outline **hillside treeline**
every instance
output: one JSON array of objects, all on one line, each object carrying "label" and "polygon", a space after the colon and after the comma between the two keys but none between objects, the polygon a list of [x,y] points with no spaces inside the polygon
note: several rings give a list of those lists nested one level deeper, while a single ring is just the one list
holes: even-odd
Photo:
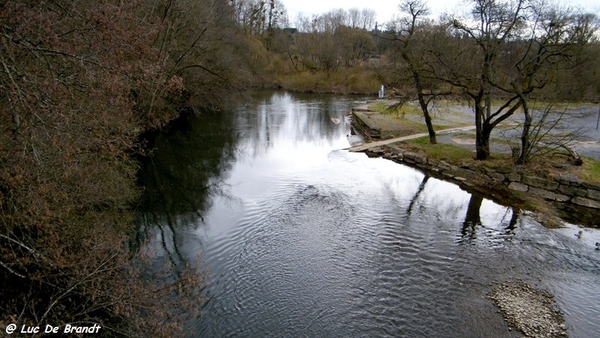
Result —
[{"label": "hillside treeline", "polygon": [[[598,41],[599,23],[596,14],[546,1],[530,0],[472,0],[452,14],[445,14],[436,19],[432,18],[425,0],[404,0],[399,3],[397,16],[386,24],[376,24],[367,11],[337,10],[310,17],[298,16],[295,29],[273,28],[255,34],[263,41],[271,81],[275,87],[311,92],[376,93],[381,83],[402,101],[417,100],[423,113],[431,143],[437,143],[429,109],[436,99],[466,99],[474,109],[477,159],[484,160],[490,157],[490,135],[496,126],[514,115],[523,114],[520,140],[511,140],[516,164],[527,164],[541,145],[565,146],[567,140],[541,140],[562,116],[551,108],[557,102],[598,101],[600,97],[600,45]],[[533,107],[536,101],[548,103],[542,110]]]},{"label": "hillside treeline", "polygon": [[[367,9],[333,10],[324,14],[308,17],[301,14],[291,23],[287,20],[278,20],[294,27],[274,26],[270,29],[256,30],[253,35],[262,42],[261,47],[266,49],[264,59],[274,85],[301,91],[326,91],[346,93],[377,93],[380,84],[395,88],[397,94],[416,97],[413,72],[406,56],[414,60],[428,90],[454,87],[454,94],[462,94],[445,74],[441,74],[439,68],[462,69],[467,77],[475,80],[481,71],[481,62],[476,58],[485,53],[478,49],[481,41],[488,40],[489,63],[495,73],[512,76],[519,61],[516,56],[532,55],[534,48],[540,49],[540,59],[555,66],[543,69],[545,89],[535,93],[540,97],[558,97],[567,101],[597,100],[600,92],[600,59],[596,57],[600,49],[598,41],[598,18],[595,14],[549,2],[511,0],[507,1],[473,0],[463,14],[445,14],[435,19],[428,10],[426,0],[398,1],[397,15],[389,22],[377,22],[373,12]],[[467,64],[471,67],[467,75]]]}]

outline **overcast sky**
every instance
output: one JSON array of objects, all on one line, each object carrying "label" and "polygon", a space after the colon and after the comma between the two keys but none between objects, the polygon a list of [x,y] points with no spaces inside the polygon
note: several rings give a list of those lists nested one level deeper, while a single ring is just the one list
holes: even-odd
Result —
[{"label": "overcast sky", "polygon": [[[352,8],[360,8],[358,9],[369,8],[375,10],[377,14],[377,22],[382,23],[389,21],[394,14],[398,13],[398,5],[401,0],[281,0],[288,12],[289,18],[292,25],[294,24],[297,14],[301,12],[309,16],[313,14],[321,14],[337,8],[349,9]],[[428,4],[433,13],[436,17],[445,11],[449,12],[464,5],[464,0],[428,0]],[[599,14],[600,10],[600,0],[560,0],[559,2],[565,4],[577,5],[582,7],[588,11],[592,11]]]}]

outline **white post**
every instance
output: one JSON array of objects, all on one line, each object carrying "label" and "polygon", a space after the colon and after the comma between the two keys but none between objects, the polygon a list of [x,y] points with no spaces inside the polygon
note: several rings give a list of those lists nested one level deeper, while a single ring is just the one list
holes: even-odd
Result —
[{"label": "white post", "polygon": [[384,85],[381,85],[379,92],[379,99],[383,99],[385,94],[385,92]]}]

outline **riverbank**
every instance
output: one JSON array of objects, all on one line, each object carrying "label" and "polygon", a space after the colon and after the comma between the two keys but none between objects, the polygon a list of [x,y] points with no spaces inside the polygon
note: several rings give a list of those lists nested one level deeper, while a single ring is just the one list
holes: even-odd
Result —
[{"label": "riverbank", "polygon": [[495,150],[493,159],[486,161],[474,161],[474,140],[470,134],[474,128],[464,126],[466,120],[464,116],[456,114],[445,114],[445,118],[437,129],[439,144],[430,145],[426,133],[413,133],[421,130],[409,127],[419,119],[418,114],[400,116],[399,114],[385,114],[369,109],[370,105],[364,105],[354,109],[353,126],[368,138],[379,137],[402,136],[398,138],[372,142],[350,148],[351,151],[364,151],[370,156],[379,156],[420,169],[430,176],[454,182],[466,191],[479,193],[502,204],[534,211],[538,220],[547,227],[559,227],[563,220],[597,228],[597,220],[600,215],[600,185],[596,176],[597,162],[592,159],[586,159],[583,166],[574,165],[568,156],[560,156],[555,153],[534,159],[528,166],[514,166],[509,147],[496,139],[492,139],[491,148]]},{"label": "riverbank", "polygon": [[[430,145],[427,133],[407,127],[415,124],[419,114],[414,114],[409,118],[396,114],[386,114],[371,110],[369,104],[353,109],[353,126],[369,139],[399,136],[385,140],[378,140],[349,148],[350,151],[364,152],[371,157],[381,157],[419,169],[426,175],[454,183],[467,192],[483,196],[503,205],[509,205],[519,209],[532,210],[534,218],[545,226],[553,228],[564,226],[564,221],[595,227],[600,213],[600,186],[594,178],[594,160],[587,158],[582,166],[574,165],[567,156],[545,156],[536,159],[526,166],[514,166],[510,153],[501,151],[502,146],[494,140],[492,146],[497,152],[493,159],[486,161],[474,161],[474,142],[470,142],[469,132],[475,128],[460,126],[466,120],[457,119],[437,129],[439,144]],[[493,288],[488,295],[497,307],[511,330],[517,331],[527,337],[567,337],[564,315],[554,306],[554,296],[546,290],[535,288],[522,281],[506,281]],[[584,231],[579,231],[576,235],[580,239]]]}]

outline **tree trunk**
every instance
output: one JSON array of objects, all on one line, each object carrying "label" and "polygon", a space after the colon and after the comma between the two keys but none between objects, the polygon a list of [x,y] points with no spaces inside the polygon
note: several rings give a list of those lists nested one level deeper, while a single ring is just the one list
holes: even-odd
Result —
[{"label": "tree trunk", "polygon": [[414,80],[417,91],[418,100],[425,119],[426,124],[429,136],[430,144],[437,144],[436,134],[433,126],[431,116],[428,109],[428,105],[425,99],[424,91],[419,72],[413,61],[406,52],[402,52],[402,56],[404,60],[408,63]]},{"label": "tree trunk", "polygon": [[475,111],[476,133],[476,160],[485,160],[489,159],[490,155],[489,143],[489,139],[491,132],[491,127],[484,118],[485,107],[482,103],[483,95],[481,91],[478,95],[473,97],[474,101]]},{"label": "tree trunk", "polygon": [[476,159],[479,160],[485,160],[489,159],[490,155],[489,142],[489,134],[488,132],[486,136],[486,133],[482,131],[478,131],[477,133],[476,144]]},{"label": "tree trunk", "polygon": [[517,164],[521,165],[529,162],[531,151],[532,144],[530,138],[530,132],[532,124],[532,117],[528,109],[527,105],[523,102],[523,109],[525,117],[521,138],[521,150],[520,155],[517,161]]},{"label": "tree trunk", "polygon": [[436,134],[432,123],[432,119],[428,109],[428,105],[425,99],[421,82],[418,72],[414,71],[413,74],[416,83],[417,89],[418,100],[425,119],[426,124],[429,136],[430,144],[437,144]]}]

